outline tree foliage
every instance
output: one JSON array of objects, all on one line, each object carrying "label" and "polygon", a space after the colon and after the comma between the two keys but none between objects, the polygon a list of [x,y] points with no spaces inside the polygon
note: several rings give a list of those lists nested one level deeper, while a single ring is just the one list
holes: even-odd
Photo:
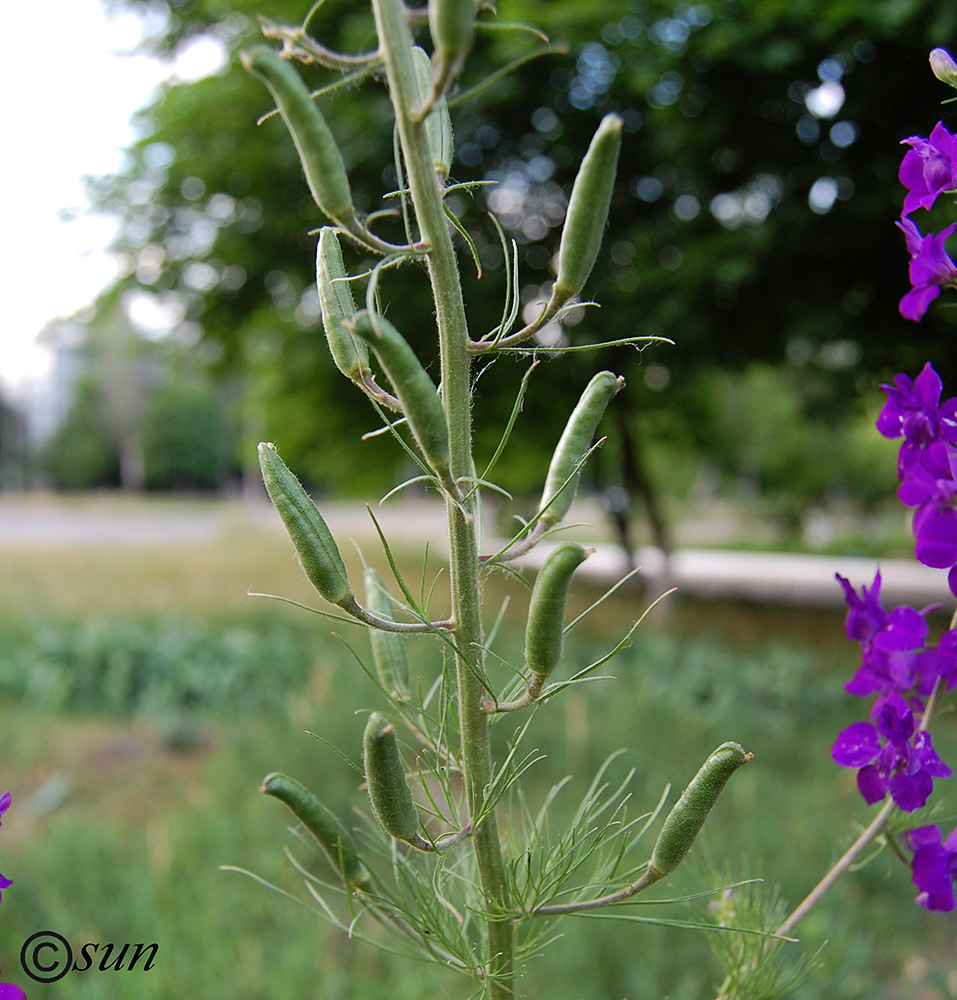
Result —
[{"label": "tree foliage", "polygon": [[[932,129],[943,89],[927,69],[928,50],[955,37],[957,9],[925,0],[784,0],[739,6],[730,0],[678,4],[664,0],[501,0],[498,19],[540,25],[552,39],[551,51],[528,30],[482,30],[461,97],[507,61],[541,53],[453,109],[457,140],[453,181],[496,180],[496,186],[461,193],[455,201],[483,266],[480,280],[463,245],[462,272],[481,292],[469,318],[478,333],[497,325],[505,289],[502,248],[486,212],[492,209],[520,249],[520,285],[527,299],[551,279],[557,234],[574,171],[601,114],[614,108],[624,116],[626,131],[610,222],[598,266],[584,292],[602,307],[582,309],[562,334],[574,342],[652,333],[674,340],[674,347],[608,350],[600,362],[629,376],[630,421],[646,439],[683,439],[713,449],[716,429],[695,419],[717,369],[742,369],[752,360],[787,366],[800,413],[832,424],[852,399],[899,370],[917,371],[928,357],[953,385],[953,313],[938,307],[919,328],[898,317],[897,300],[906,289],[906,253],[894,225],[902,193],[896,178],[901,138]],[[270,109],[261,88],[235,65],[235,52],[259,35],[256,15],[287,22],[306,15],[274,0],[170,0],[149,45],[168,54],[202,32],[217,35],[233,55],[228,71],[191,85],[170,87],[143,113],[127,171],[96,184],[97,202],[124,220],[118,246],[129,264],[124,284],[179,302],[184,322],[198,324],[223,369],[242,375],[259,437],[293,426],[301,438],[283,441],[285,455],[321,485],[342,487],[341,471],[359,435],[378,426],[375,413],[359,428],[344,416],[349,386],[336,376],[321,335],[313,276],[314,230],[321,222],[279,119],[253,123]],[[381,91],[356,81],[319,97],[348,165],[359,208],[373,211],[398,182],[383,140],[386,111]],[[573,355],[552,360],[533,378],[509,469],[509,486],[533,489],[543,471],[533,459],[538,420],[565,415],[582,387]],[[374,37],[365,12],[332,0],[317,13],[323,34],[345,51],[363,51]],[[402,327],[423,352],[432,332],[412,328],[428,318],[424,276],[405,268],[385,277],[407,305]],[[498,426],[513,402],[500,388],[498,363],[479,375],[478,444],[492,451],[481,417]],[[376,440],[364,442],[370,482],[390,486],[394,473]],[[342,82],[329,71],[299,67],[314,89]],[[155,0],[109,0],[114,5],[157,13]],[[362,256],[354,252],[347,265],[361,272]]]}]

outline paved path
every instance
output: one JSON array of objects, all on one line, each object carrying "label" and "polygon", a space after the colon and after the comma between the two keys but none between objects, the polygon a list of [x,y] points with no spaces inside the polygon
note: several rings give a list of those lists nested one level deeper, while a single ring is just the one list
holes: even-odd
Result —
[{"label": "paved path", "polygon": [[[214,540],[227,530],[246,526],[282,534],[283,526],[268,501],[213,501],[209,503],[115,499],[71,501],[29,495],[0,498],[0,573],[4,545],[168,544]],[[855,587],[871,583],[878,563],[869,559],[732,551],[689,547],[676,550],[667,561],[658,549],[642,548],[635,555],[640,577],[655,591],[676,585],[682,593],[711,598],[718,597],[807,605],[842,605],[844,596],[834,577],[835,572],[847,577]],[[953,604],[944,572],[928,569],[911,560],[891,560],[880,563],[885,606],[906,603],[920,607],[932,603]],[[444,518],[440,504],[413,500],[376,507],[374,512],[389,539],[418,542],[428,538],[437,552],[444,546]],[[363,505],[336,503],[322,506],[331,529],[340,539],[375,537],[372,521]],[[611,584],[627,571],[627,563],[619,547],[600,543],[579,572]],[[551,546],[543,542],[523,560],[532,569],[543,561]],[[486,547],[493,552],[498,546],[490,539]]]}]

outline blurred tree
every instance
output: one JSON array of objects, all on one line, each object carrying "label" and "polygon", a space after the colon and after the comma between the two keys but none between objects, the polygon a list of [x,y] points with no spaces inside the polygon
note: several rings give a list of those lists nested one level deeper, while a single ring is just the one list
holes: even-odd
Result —
[{"label": "blurred tree", "polygon": [[64,421],[49,443],[44,463],[52,476],[54,484],[58,489],[77,490],[120,486],[120,461],[118,447],[104,419],[102,400],[98,386],[92,377],[85,376],[76,384],[72,403]]},{"label": "blurred tree", "polygon": [[223,393],[195,371],[178,371],[174,369],[163,378],[150,395],[144,406],[142,432],[145,478],[145,486],[149,489],[174,490],[219,490],[233,469],[233,457],[235,453],[234,424],[224,404]]},{"label": "blurred tree", "polygon": [[[955,38],[957,8],[927,0],[779,0],[739,6],[731,0],[674,3],[663,0],[501,0],[501,19],[539,24],[569,53],[534,59],[454,109],[458,142],[453,180],[495,179],[497,186],[456,200],[484,264],[480,282],[463,254],[472,323],[479,332],[497,325],[504,293],[502,251],[484,211],[492,208],[520,247],[522,296],[530,301],[548,280],[569,185],[600,115],[614,108],[624,115],[626,134],[612,216],[599,265],[586,290],[603,308],[583,310],[562,333],[577,342],[643,333],[671,337],[676,346],[602,352],[598,362],[630,376],[626,424],[637,442],[682,441],[701,448],[712,444],[699,418],[713,371],[763,361],[782,366],[795,403],[787,418],[835,424],[850,399],[899,370],[916,371],[931,357],[949,386],[954,386],[953,312],[936,308],[919,327],[900,319],[895,305],[907,287],[904,245],[893,225],[902,197],[896,178],[900,138],[932,129],[946,93],[927,68],[927,51]],[[95,183],[96,201],[123,221],[117,248],[128,264],[122,285],[180,301],[184,323],[197,324],[222,369],[242,374],[254,436],[282,437],[284,456],[319,484],[340,489],[392,485],[396,453],[379,438],[363,443],[364,482],[346,481],[358,434],[376,427],[374,414],[360,422],[350,408],[356,391],[333,370],[319,329],[309,230],[322,223],[308,193],[290,141],[278,119],[251,124],[270,109],[264,90],[232,61],[227,71],[188,86],[171,86],[142,114],[126,172]],[[204,37],[217,39],[231,55],[258,37],[257,13],[281,21],[305,15],[276,0],[103,0],[109,6],[140,10],[153,26],[147,46],[168,55]],[[378,208],[381,193],[395,188],[385,95],[369,82],[341,87],[320,98],[352,176],[360,209]],[[557,357],[533,378],[522,421],[560,426],[583,384],[573,360]],[[424,279],[404,268],[386,278],[400,325],[428,364],[433,350]],[[514,390],[514,367],[500,362],[483,369],[478,385],[478,449],[490,451]],[[309,30],[345,51],[362,51],[375,42],[365,5],[327,3]],[[481,32],[462,88],[465,93],[495,67],[541,47],[528,32]],[[535,492],[544,467],[541,434],[517,435],[500,475],[513,490]],[[336,82],[329,72],[299,67],[314,88]],[[625,488],[635,492],[646,477],[640,461]],[[359,272],[366,263],[355,253],[347,263]]]}]

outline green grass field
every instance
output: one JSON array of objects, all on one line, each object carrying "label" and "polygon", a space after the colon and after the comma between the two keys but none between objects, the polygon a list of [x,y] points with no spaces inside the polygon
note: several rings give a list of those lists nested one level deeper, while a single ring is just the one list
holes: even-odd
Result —
[{"label": "green grass field", "polygon": [[[185,545],[6,545],[0,584],[0,784],[15,796],[0,833],[0,871],[13,880],[0,909],[0,968],[32,997],[239,1000],[388,997],[397,1000],[468,996],[468,983],[449,972],[391,957],[331,929],[299,904],[219,865],[247,868],[304,901],[306,894],[282,847],[295,847],[282,806],[256,792],[267,771],[282,769],[311,785],[343,812],[368,810],[356,773],[326,745],[304,733],[315,731],[357,761],[366,710],[381,707],[379,694],[321,617],[245,595],[248,588],[312,601],[287,543],[280,535],[244,531]],[[626,748],[609,773],[621,780],[631,767],[634,814],[651,809],[668,781],[679,789],[715,744],[733,738],[755,753],[755,761],[731,783],[688,863],[651,895],[661,899],[710,885],[705,860],[734,879],[764,877],[795,904],[870,817],[848,773],[833,767],[828,750],[835,734],[861,713],[842,688],[856,662],[839,614],[673,601],[653,616],[607,671],[618,678],[569,691],[537,712],[528,739],[547,756],[528,773],[533,805],[567,774],[573,778],[554,804],[558,829],[608,754]],[[914,905],[906,871],[886,852],[861,871],[849,873],[803,927],[793,955],[812,954],[826,941],[820,970],[793,995],[800,999],[939,1000],[956,996],[953,916],[928,915]],[[564,937],[529,967],[526,995],[573,1000],[711,1000],[721,973],[700,933],[580,916],[559,925]],[[19,943],[38,929],[55,929],[73,943],[156,942],[160,948],[151,971],[75,972],[55,985],[31,987],[17,967]],[[604,604],[568,638],[568,664],[586,664],[614,643],[648,602],[646,596],[625,592]],[[506,578],[493,578],[487,588],[492,608],[511,592],[499,652],[517,654],[525,597]],[[702,902],[629,910],[666,918],[699,919],[708,906]],[[413,670],[427,683],[440,668],[440,653],[425,640]],[[945,759],[957,759],[952,717],[942,719],[935,741]],[[361,655],[368,640],[354,628],[343,634]],[[578,588],[579,610],[599,596]],[[421,562],[405,559],[415,579]]]}]

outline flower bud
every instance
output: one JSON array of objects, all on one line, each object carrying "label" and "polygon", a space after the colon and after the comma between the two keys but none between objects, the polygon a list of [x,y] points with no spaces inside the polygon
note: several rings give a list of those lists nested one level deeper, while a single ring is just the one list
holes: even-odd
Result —
[{"label": "flower bud", "polygon": [[665,821],[654,848],[648,869],[650,875],[659,878],[672,872],[686,856],[713,806],[733,772],[753,758],[753,754],[747,752],[737,743],[725,742],[710,755],[681,795]]},{"label": "flower bud", "polygon": [[580,545],[573,543],[564,543],[556,548],[548,557],[539,572],[532,591],[526,628],[525,645],[525,662],[539,684],[554,670],[561,657],[566,600],[572,575],[589,553]]},{"label": "flower bud", "polygon": [[284,803],[314,837],[322,850],[347,883],[361,886],[369,881],[369,874],[357,855],[351,835],[339,819],[318,800],[315,795],[298,782],[282,773],[274,772],[264,777],[260,790]]},{"label": "flower bud", "polygon": [[434,384],[407,342],[395,327],[381,315],[372,316],[366,310],[357,314],[352,324],[352,331],[370,346],[393,386],[413,435],[429,466],[441,476],[448,471],[450,460],[448,431],[445,413]]},{"label": "flower bud", "polygon": [[[409,667],[404,638],[398,634],[372,627],[369,632],[373,658],[377,674],[384,689],[393,697],[400,700],[409,701],[411,697],[409,682]],[[373,568],[369,567],[364,573],[365,595],[365,607],[378,617],[392,620],[393,607],[381,578]]]},{"label": "flower bud", "polygon": [[590,448],[595,432],[609,402],[624,384],[624,379],[606,370],[595,375],[585,389],[569,419],[553,455],[548,471],[540,505],[544,512],[541,520],[547,524],[557,524],[567,514],[577,490],[580,473],[575,471]]},{"label": "flower bud", "polygon": [[340,245],[334,229],[330,227],[322,227],[317,247],[316,274],[323,327],[333,360],[340,372],[354,382],[362,384],[364,376],[371,374],[367,345],[352,335],[344,326],[357,312],[348,283],[343,280],[346,276]]},{"label": "flower bud", "polygon": [[942,82],[957,89],[957,63],[948,51],[939,47],[933,49],[929,55],[930,65],[935,76]]},{"label": "flower bud", "polygon": [[344,564],[334,539],[316,506],[293,474],[282,461],[272,443],[262,442],[258,447],[260,466],[267,491],[286,528],[295,548],[305,575],[324,599],[335,605],[348,608],[355,604],[354,593],[350,586]]},{"label": "flower bud", "polygon": [[349,181],[341,155],[332,133],[302,79],[293,67],[269,47],[259,46],[239,54],[243,65],[251,74],[264,82],[276,103],[296,146],[309,188],[318,207],[330,219],[349,229],[354,227],[355,213]]},{"label": "flower bud", "polygon": [[[443,97],[434,103],[430,112],[424,121],[436,171],[443,180],[448,176],[453,155],[453,137],[451,121],[447,103]],[[421,48],[417,46],[412,49],[418,96],[417,103],[421,106],[429,96],[431,77],[431,63],[428,54]]]},{"label": "flower bud", "polygon": [[570,196],[559,249],[558,274],[552,291],[548,312],[553,310],[581,291],[595,264],[608,216],[621,141],[622,118],[616,114],[608,114],[602,120],[583,159]]},{"label": "flower bud", "polygon": [[418,841],[419,819],[397,744],[394,726],[378,713],[372,713],[364,730],[364,762],[366,779],[373,812],[386,832],[396,839],[411,843]]}]

